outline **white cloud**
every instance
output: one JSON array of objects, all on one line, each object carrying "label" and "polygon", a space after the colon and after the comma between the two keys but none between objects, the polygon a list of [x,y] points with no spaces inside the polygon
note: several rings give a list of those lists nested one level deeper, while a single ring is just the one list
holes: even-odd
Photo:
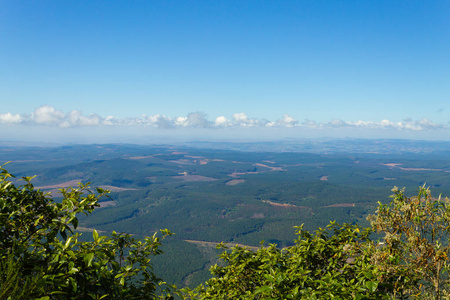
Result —
[{"label": "white cloud", "polygon": [[61,111],[55,109],[54,107],[45,105],[35,109],[35,110],[31,115],[30,120],[37,124],[57,125],[61,123],[64,123],[65,114]]},{"label": "white cloud", "polygon": [[388,120],[384,119],[380,122],[380,125],[383,127],[391,127],[395,124],[394,123]]},{"label": "white cloud", "polygon": [[249,120],[247,115],[244,113],[236,113],[232,115],[233,121],[233,122],[239,124],[246,124],[248,121]]},{"label": "white cloud", "polygon": [[303,122],[302,122],[301,126],[303,127],[310,128],[319,128],[320,126],[317,122],[312,120],[307,119]]},{"label": "white cloud", "polygon": [[144,119],[142,120],[137,119],[133,125],[137,125],[142,124],[151,126],[159,128],[171,128],[175,125],[173,120],[171,118],[164,115],[156,114],[156,115],[144,117]]},{"label": "white cloud", "polygon": [[325,125],[328,125],[330,127],[345,127],[352,126],[348,123],[350,122],[346,122],[342,120],[337,119],[333,119],[335,120],[332,120]]},{"label": "white cloud", "polygon": [[92,114],[88,116],[83,116],[81,112],[77,110],[73,110],[67,114],[65,118],[65,122],[69,124],[69,126],[94,126],[99,125],[104,121],[101,117],[96,114]]},{"label": "white cloud", "polygon": [[[380,129],[389,129],[406,130],[419,131],[428,130],[443,129],[448,128],[442,124],[438,124],[424,118],[419,120],[413,120],[409,118],[399,122],[394,122],[384,119],[379,122],[368,121],[364,121],[360,120],[355,122],[345,121],[337,119],[331,121],[317,127],[322,127],[345,128],[343,127],[352,128],[357,128]],[[310,123],[314,121],[309,121]]]},{"label": "white cloud", "polygon": [[177,117],[175,120],[175,125],[179,126],[184,127],[188,126],[189,122],[188,124],[188,118],[186,117]]},{"label": "white cloud", "polygon": [[212,125],[211,124],[208,120],[207,121],[206,114],[199,112],[195,112],[193,113],[189,113],[186,118],[187,120],[187,126],[195,127],[200,128],[208,128]]},{"label": "white cloud", "polygon": [[414,121],[410,119],[407,119],[402,122],[397,123],[398,128],[403,129],[418,131],[436,129],[440,129],[444,128],[444,126],[440,124],[435,123],[425,118],[422,118],[422,119]]},{"label": "white cloud", "polygon": [[114,125],[114,117],[112,116],[108,116],[103,120],[103,124],[106,125],[110,125],[108,126]]},{"label": "white cloud", "polygon": [[223,116],[220,116],[215,119],[214,124],[217,127],[227,127],[231,125],[231,123],[227,118]]},{"label": "white cloud", "polygon": [[259,119],[249,118],[246,114],[241,112],[242,113],[236,113],[232,115],[232,125],[230,126],[250,127],[263,127],[272,122],[269,121],[264,119]]},{"label": "white cloud", "polygon": [[17,124],[22,122],[22,117],[18,114],[4,113],[6,114],[0,114],[0,123],[9,124]]},{"label": "white cloud", "polygon": [[290,116],[289,114],[284,114],[282,118],[282,119],[277,121],[279,125],[287,127],[293,127],[298,124],[298,121]]},{"label": "white cloud", "polygon": [[336,119],[323,123],[307,119],[300,123],[300,122],[288,114],[284,114],[280,119],[273,121],[262,119],[251,118],[242,112],[233,114],[230,119],[222,115],[210,121],[204,113],[200,112],[193,112],[189,113],[185,116],[180,116],[172,118],[168,116],[159,114],[149,115],[142,115],[141,117],[129,118],[117,118],[110,116],[103,117],[97,114],[84,115],[81,111],[75,110],[65,113],[50,106],[47,105],[36,108],[31,114],[22,114],[0,113],[0,124],[16,124],[50,126],[63,128],[78,127],[90,127],[113,126],[127,127],[128,126],[147,126],[157,128],[235,128],[243,127],[252,128],[278,127],[276,128],[297,128],[316,129],[320,130],[329,128],[386,129],[402,131],[417,131],[449,129],[448,125],[439,124],[425,118],[417,120],[407,119],[400,121],[393,121],[385,119],[378,121],[365,120],[351,121]]}]

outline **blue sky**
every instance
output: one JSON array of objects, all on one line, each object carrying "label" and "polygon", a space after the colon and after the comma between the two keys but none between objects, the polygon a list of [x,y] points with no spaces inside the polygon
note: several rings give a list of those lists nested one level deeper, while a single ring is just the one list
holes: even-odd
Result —
[{"label": "blue sky", "polygon": [[104,137],[122,133],[124,141],[133,131],[147,137],[173,135],[214,138],[231,137],[237,134],[245,137],[365,137],[450,139],[450,2],[446,1],[114,1],[34,1],[0,0],[0,130],[16,138],[45,138],[52,131],[57,138],[78,135],[95,137],[94,132]]}]

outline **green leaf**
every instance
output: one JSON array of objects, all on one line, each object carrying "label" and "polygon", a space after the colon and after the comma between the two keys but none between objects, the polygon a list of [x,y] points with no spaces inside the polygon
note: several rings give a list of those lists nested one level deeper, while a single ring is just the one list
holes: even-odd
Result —
[{"label": "green leaf", "polygon": [[87,266],[90,267],[92,265],[92,261],[94,257],[94,253],[88,253],[84,255],[83,259]]},{"label": "green leaf", "polygon": [[78,219],[75,217],[71,222],[71,223],[73,226],[75,230],[78,226]]},{"label": "green leaf", "polygon": [[366,286],[369,290],[369,291],[373,293],[374,292],[375,292],[378,286],[378,283],[376,282],[371,281],[367,281],[365,284]]},{"label": "green leaf", "polygon": [[268,286],[263,286],[259,288],[255,291],[255,294],[259,294],[267,292],[272,290],[272,287]]},{"label": "green leaf", "polygon": [[98,242],[99,238],[98,232],[94,229],[93,232],[93,238],[95,242]]},{"label": "green leaf", "polygon": [[79,272],[80,271],[76,268],[73,268],[67,273],[71,275],[72,274]]}]

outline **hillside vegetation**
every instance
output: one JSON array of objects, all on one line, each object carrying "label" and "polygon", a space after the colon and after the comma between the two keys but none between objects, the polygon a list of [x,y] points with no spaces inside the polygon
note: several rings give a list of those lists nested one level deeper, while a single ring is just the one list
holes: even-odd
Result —
[{"label": "hillside vegetation", "polygon": [[[81,184],[76,188],[61,188],[61,201],[56,202],[47,194],[34,188],[30,178],[23,178],[22,182],[16,181],[5,169],[1,169],[0,180],[0,299],[169,299],[175,296],[190,299],[426,299],[443,299],[449,297],[450,289],[448,280],[449,252],[448,238],[450,227],[450,207],[448,199],[433,198],[428,188],[421,187],[415,197],[406,197],[403,190],[394,189],[391,201],[386,204],[379,203],[376,212],[369,217],[370,226],[366,228],[352,224],[340,225],[332,221],[326,229],[318,229],[312,234],[301,226],[297,227],[297,237],[292,246],[280,249],[274,244],[254,250],[243,246],[230,247],[220,244],[222,264],[211,267],[213,278],[193,289],[179,289],[164,282],[152,268],[152,256],[161,254],[161,241],[172,234],[169,230],[163,230],[141,240],[129,234],[112,232],[110,236],[102,236],[94,229],[91,242],[82,242],[77,231],[79,214],[91,214],[99,205],[99,200],[107,195],[107,191],[100,189],[91,192],[88,184]],[[381,239],[375,241],[370,238],[372,232],[377,232]]]}]

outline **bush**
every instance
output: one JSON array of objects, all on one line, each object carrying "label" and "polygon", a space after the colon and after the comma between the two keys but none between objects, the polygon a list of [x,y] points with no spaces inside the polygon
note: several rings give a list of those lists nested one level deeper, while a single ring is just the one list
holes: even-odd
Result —
[{"label": "bush", "polygon": [[160,254],[161,240],[172,234],[167,230],[161,230],[161,237],[156,233],[142,241],[134,239],[131,235],[113,232],[110,237],[100,236],[93,230],[93,242],[78,242],[80,234],[74,232],[78,225],[77,213],[90,214],[98,205],[98,200],[107,195],[108,191],[96,189],[95,193],[89,190],[89,184],[81,184],[76,188],[61,189],[62,199],[61,203],[55,203],[47,194],[33,188],[30,177],[23,178],[23,184],[17,185],[13,183],[14,177],[4,169],[0,168],[0,295],[0,299],[28,299],[32,298],[45,299],[141,299],[170,298],[171,287],[167,285],[152,272],[151,256]]},{"label": "bush", "polygon": [[427,299],[446,299],[450,298],[449,277],[449,259],[448,255],[450,250],[449,242],[450,232],[450,203],[448,198],[433,198],[429,189],[424,186],[419,189],[417,196],[413,197],[406,197],[403,190],[393,189],[392,201],[387,206],[380,203],[376,213],[368,218],[376,231],[383,234],[383,240],[372,254],[372,263],[376,265],[381,275],[379,280],[387,285],[392,295],[403,299],[409,297],[417,297]]},{"label": "bush", "polygon": [[[193,299],[450,299],[449,276],[449,258],[450,210],[449,199],[433,198],[428,188],[420,187],[416,197],[406,197],[403,190],[393,189],[393,199],[387,206],[380,203],[377,212],[368,218],[373,226],[364,229],[356,225],[330,223],[328,230],[320,229],[312,234],[298,227],[296,232],[299,236],[294,246],[278,250],[275,244],[261,248],[255,252],[247,248],[235,246],[229,249],[223,245],[218,246],[224,250],[221,256],[225,266],[215,266],[211,268],[213,278],[193,290],[187,289],[183,290],[186,298]],[[375,231],[382,236],[381,240],[373,241],[368,237]]]},{"label": "bush", "polygon": [[[80,234],[75,232],[78,225],[77,214],[90,214],[108,192],[99,188],[93,192],[89,190],[89,184],[81,184],[76,188],[61,189],[62,201],[58,204],[42,191],[34,189],[30,178],[23,178],[23,184],[19,184],[5,169],[0,168],[0,299],[172,299],[171,294],[177,294],[186,299],[446,299],[450,298],[449,275],[449,266],[450,207],[448,198],[433,198],[429,189],[421,186],[416,197],[406,197],[403,190],[393,189],[392,201],[384,206],[381,202],[374,215],[368,216],[372,227],[366,228],[351,224],[340,225],[333,222],[325,229],[318,229],[314,234],[304,230],[302,226],[296,228],[298,237],[294,246],[279,249],[275,243],[263,248],[263,243],[257,251],[238,246],[229,248],[221,243],[217,247],[224,250],[220,257],[225,264],[211,267],[213,278],[193,290],[185,289],[180,292],[157,277],[152,271],[151,256],[160,254],[161,241],[172,233],[165,229],[143,240],[137,240],[129,234],[112,232],[111,236],[100,236],[94,229],[92,242],[78,242]],[[382,240],[373,241],[369,238],[377,231]]]},{"label": "bush", "polygon": [[[380,298],[381,294],[377,288],[376,273],[375,267],[370,264],[370,257],[366,256],[363,246],[367,243],[370,230],[364,230],[356,225],[345,224],[341,226],[333,222],[328,226],[328,230],[320,229],[313,234],[303,230],[301,226],[297,228],[298,238],[295,242],[295,246],[279,249],[273,243],[268,247],[262,247],[255,252],[247,248],[237,246],[228,251],[224,251],[221,256],[225,263],[223,267],[217,265],[212,268],[212,273],[215,277],[206,282],[206,286],[201,286],[194,290],[185,289],[186,297],[194,299],[360,299],[373,299]],[[223,244],[218,247],[228,250]]]}]

